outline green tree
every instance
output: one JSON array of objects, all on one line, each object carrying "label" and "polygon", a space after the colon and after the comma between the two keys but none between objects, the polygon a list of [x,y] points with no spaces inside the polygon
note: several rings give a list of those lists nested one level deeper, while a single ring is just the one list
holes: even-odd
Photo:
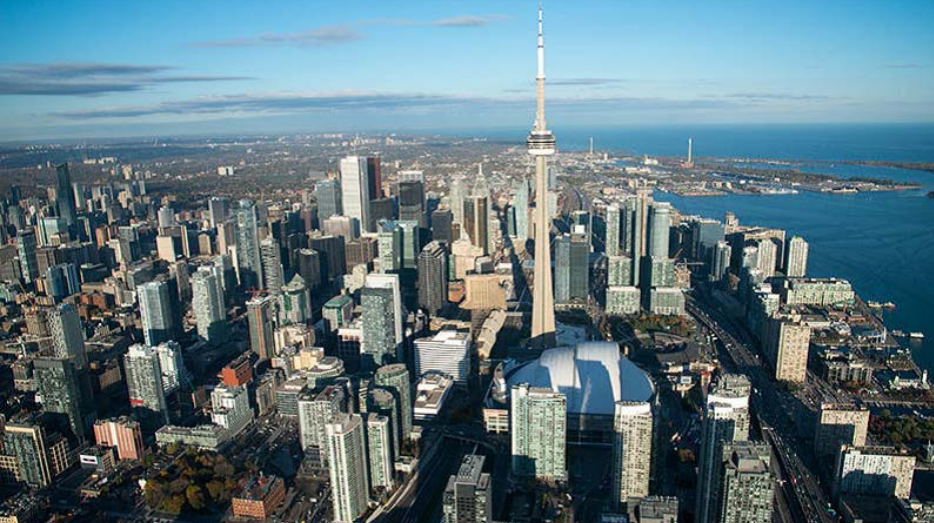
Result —
[{"label": "green tree", "polygon": [[210,480],[206,485],[207,490],[210,498],[214,503],[219,503],[222,498],[225,491],[225,486],[222,481],[214,480]]},{"label": "green tree", "polygon": [[173,514],[180,514],[184,508],[186,500],[184,496],[180,494],[174,494],[174,495],[167,497],[162,503],[159,508],[161,510]]},{"label": "green tree", "polygon": [[186,500],[193,510],[201,510],[205,508],[205,499],[201,488],[196,485],[191,485],[186,489],[185,494]]},{"label": "green tree", "polygon": [[189,484],[188,480],[184,478],[179,478],[174,480],[169,483],[169,491],[173,494],[178,494],[183,493]]}]

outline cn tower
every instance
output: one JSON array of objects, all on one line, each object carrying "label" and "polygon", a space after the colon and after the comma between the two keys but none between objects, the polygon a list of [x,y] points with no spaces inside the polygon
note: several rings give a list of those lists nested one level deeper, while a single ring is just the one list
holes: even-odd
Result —
[{"label": "cn tower", "polygon": [[546,348],[555,346],[555,325],[550,246],[550,228],[548,208],[548,170],[548,157],[555,153],[555,137],[546,127],[545,117],[544,94],[545,75],[544,70],[544,45],[542,23],[542,8],[539,4],[538,18],[537,69],[536,85],[537,103],[535,124],[527,139],[527,147],[529,154],[535,159],[535,169],[536,205],[533,219],[535,227],[534,238],[535,245],[531,345],[540,348]]}]

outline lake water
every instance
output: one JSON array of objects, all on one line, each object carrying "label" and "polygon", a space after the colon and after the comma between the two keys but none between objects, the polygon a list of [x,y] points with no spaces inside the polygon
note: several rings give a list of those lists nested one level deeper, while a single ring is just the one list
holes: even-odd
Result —
[{"label": "lake water", "polygon": [[[771,196],[731,195],[712,197],[680,197],[668,194],[656,194],[657,199],[670,202],[683,213],[722,219],[725,211],[733,211],[742,223],[781,228],[806,239],[810,243],[808,274],[819,277],[837,276],[849,280],[864,300],[895,302],[897,310],[885,313],[888,328],[925,334],[924,342],[914,348],[915,359],[923,368],[934,371],[934,198],[925,197],[934,187],[934,173],[896,169],[835,164],[807,165],[808,170],[830,173],[845,177],[866,176],[921,183],[923,189],[903,192],[838,195],[807,193]],[[934,163],[934,125],[861,125],[638,127],[606,129],[554,129],[560,148],[584,149],[593,135],[596,149],[669,156],[685,154],[687,137],[693,137],[695,157],[729,157],[812,160],[879,160]],[[491,135],[525,137],[503,131]]]}]

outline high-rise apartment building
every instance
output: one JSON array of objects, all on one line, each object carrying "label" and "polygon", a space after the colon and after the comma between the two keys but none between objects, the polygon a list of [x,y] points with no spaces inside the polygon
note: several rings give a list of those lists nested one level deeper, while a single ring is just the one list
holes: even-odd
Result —
[{"label": "high-rise apartment building", "polygon": [[835,459],[842,446],[863,447],[866,443],[870,413],[867,408],[849,404],[821,403],[814,439],[815,455],[824,459]]},{"label": "high-rise apartment building", "polygon": [[276,298],[271,296],[258,296],[246,302],[247,318],[251,349],[262,359],[272,359],[276,354],[274,332],[276,328],[277,306]]},{"label": "high-rise apartment building", "polygon": [[224,343],[227,338],[227,320],[225,300],[223,285],[223,276],[218,266],[200,266],[192,277],[192,309],[196,320],[198,336],[209,343]]},{"label": "high-rise apartment building", "polygon": [[533,477],[549,481],[564,480],[567,476],[566,453],[567,425],[567,399],[564,394],[545,388],[536,388],[524,383],[512,386],[510,402],[511,448],[513,474],[520,477]]},{"label": "high-rise apartment building", "polygon": [[130,347],[124,358],[124,364],[131,408],[146,429],[153,430],[169,423],[168,409],[165,391],[163,385],[161,365],[159,355],[155,348],[138,344]]},{"label": "high-rise apartment building", "polygon": [[696,510],[697,523],[717,523],[718,517],[716,502],[719,498],[720,478],[723,450],[725,444],[748,440],[750,419],[749,406],[749,399],[751,387],[749,380],[743,375],[723,374],[712,387],[708,395],[701,427],[701,433]]},{"label": "high-rise apartment building", "polygon": [[360,416],[355,414],[341,414],[325,425],[325,435],[329,476],[331,485],[332,511],[333,521],[337,523],[354,523],[367,509],[369,498],[368,466],[366,452],[365,426]]},{"label": "high-rise apartment building", "polygon": [[56,358],[69,358],[73,360],[75,368],[80,370],[87,368],[87,359],[83,329],[77,308],[70,304],[61,304],[47,311],[47,317],[50,335],[52,339],[52,347]]},{"label": "high-rise apartment building", "polygon": [[651,404],[646,402],[617,402],[615,408],[613,444],[612,479],[614,501],[621,507],[630,500],[648,496],[651,471],[654,421]]},{"label": "high-rise apartment building", "polygon": [[174,280],[170,279],[161,279],[142,284],[136,288],[139,303],[143,334],[147,345],[154,346],[164,342],[179,339],[182,329],[179,298]]},{"label": "high-rise apartment building", "polygon": [[374,489],[391,490],[394,484],[393,475],[394,462],[392,426],[388,417],[373,413],[368,413],[363,416],[366,426],[366,436],[370,486]]},{"label": "high-rise apartment building", "polygon": [[236,214],[237,224],[236,247],[236,259],[240,285],[245,289],[261,289],[265,281],[263,273],[261,243],[259,232],[259,219],[256,207],[252,201],[244,199],[239,202]]},{"label": "high-rise apartment building", "polygon": [[721,485],[718,490],[719,496],[715,501],[717,508],[717,523],[768,523],[773,522],[775,481],[771,471],[771,447],[767,444],[759,442],[740,441],[723,445],[720,462],[721,472]]},{"label": "high-rise apartment building", "polygon": [[785,251],[784,270],[786,276],[791,277],[806,277],[807,268],[809,245],[802,237],[794,236],[788,240]]},{"label": "high-rise apartment building", "polygon": [[380,387],[390,391],[395,398],[400,420],[400,429],[401,440],[409,439],[413,424],[413,406],[410,375],[406,365],[401,363],[396,363],[383,366],[377,369],[374,375],[373,382]]}]

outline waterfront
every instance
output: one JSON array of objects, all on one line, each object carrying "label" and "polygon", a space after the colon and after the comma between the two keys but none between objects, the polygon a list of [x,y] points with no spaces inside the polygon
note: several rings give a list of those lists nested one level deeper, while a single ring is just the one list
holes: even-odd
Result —
[{"label": "waterfront", "polygon": [[[809,193],[776,196],[730,195],[711,197],[682,197],[658,192],[657,199],[672,203],[679,211],[722,220],[724,212],[733,211],[742,223],[786,229],[790,235],[800,235],[810,243],[808,274],[815,276],[835,276],[848,279],[865,300],[895,302],[897,309],[884,313],[888,328],[925,334],[923,343],[912,343],[915,359],[923,368],[934,372],[934,200],[924,195],[934,189],[934,173],[890,168],[829,163],[805,165],[803,169],[846,177],[862,176],[921,183],[922,189],[901,192],[840,195]],[[880,160],[922,162],[934,161],[934,125],[895,125],[891,126],[714,126],[695,128],[656,128],[607,130],[593,133],[598,146],[653,155],[679,155],[687,133],[695,137],[696,150],[700,156],[836,161]],[[585,130],[557,134],[565,148],[583,149],[588,141]]]}]

